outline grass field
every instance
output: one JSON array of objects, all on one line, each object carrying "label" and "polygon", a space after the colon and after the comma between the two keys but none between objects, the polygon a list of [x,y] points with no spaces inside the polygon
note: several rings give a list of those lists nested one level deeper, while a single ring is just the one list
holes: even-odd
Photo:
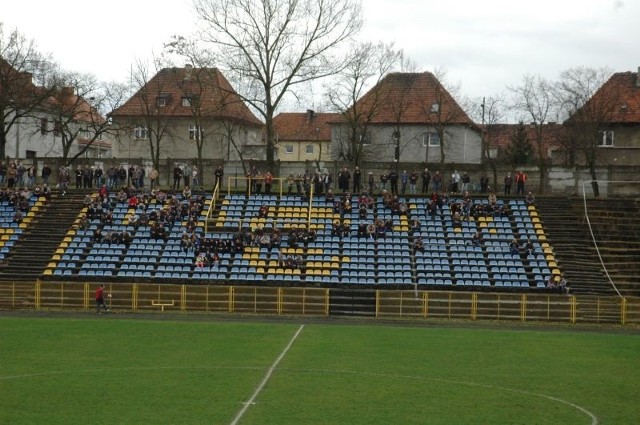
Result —
[{"label": "grass field", "polygon": [[110,316],[78,318],[26,318],[0,317],[0,424],[230,424],[236,420],[240,424],[640,424],[640,335],[551,329],[541,331],[443,327],[407,327],[387,325],[344,324],[236,322],[126,319]]}]

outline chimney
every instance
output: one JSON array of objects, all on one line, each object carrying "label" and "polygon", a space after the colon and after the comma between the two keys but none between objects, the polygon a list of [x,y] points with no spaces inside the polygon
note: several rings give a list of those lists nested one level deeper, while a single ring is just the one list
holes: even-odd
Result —
[{"label": "chimney", "polygon": [[61,97],[69,97],[73,96],[74,92],[74,88],[73,87],[65,86],[66,87],[62,87],[60,91],[61,95]]},{"label": "chimney", "polygon": [[185,64],[185,69],[184,80],[190,80],[192,68],[193,68],[193,65],[188,63],[189,64]]},{"label": "chimney", "polygon": [[636,87],[640,87],[640,67],[639,65],[638,70],[636,77]]},{"label": "chimney", "polygon": [[307,117],[307,121],[309,122],[313,120],[315,114],[314,110],[310,109],[307,109],[307,113],[306,111]]}]

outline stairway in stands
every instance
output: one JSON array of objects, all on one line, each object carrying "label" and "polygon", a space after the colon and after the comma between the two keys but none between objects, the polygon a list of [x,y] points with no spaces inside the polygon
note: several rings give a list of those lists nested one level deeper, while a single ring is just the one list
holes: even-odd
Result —
[{"label": "stairway in stands", "polygon": [[536,201],[537,207],[544,225],[548,241],[552,247],[559,266],[566,278],[573,294],[580,295],[614,295],[615,292],[609,283],[599,260],[583,216],[575,207],[577,200],[564,197],[539,197]]},{"label": "stairway in stands", "polygon": [[50,201],[40,210],[28,229],[27,228],[23,234],[19,243],[14,246],[9,256],[0,267],[0,280],[34,280],[40,277],[59,245],[74,222],[83,206],[84,194],[68,194],[64,197],[54,193]]}]

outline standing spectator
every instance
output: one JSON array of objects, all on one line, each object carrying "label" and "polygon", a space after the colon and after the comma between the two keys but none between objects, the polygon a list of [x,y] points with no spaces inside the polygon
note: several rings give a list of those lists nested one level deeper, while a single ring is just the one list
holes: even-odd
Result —
[{"label": "standing spectator", "polygon": [[289,195],[292,194],[295,186],[295,177],[293,172],[290,172],[290,174],[287,179],[288,193]]},{"label": "standing spectator", "polygon": [[105,303],[104,296],[104,292],[105,286],[106,285],[102,284],[97,289],[95,293],[96,306],[96,310],[99,315],[100,313],[100,307],[103,307],[105,312],[109,311]]},{"label": "standing spectator", "polygon": [[119,185],[123,186],[127,184],[128,175],[127,171],[123,165],[121,165],[117,173],[117,174]]},{"label": "standing spectator", "polygon": [[82,171],[82,176],[83,188],[87,189],[88,188],[92,188],[93,178],[93,172],[91,168],[91,167],[86,166]]},{"label": "standing spectator", "polygon": [[401,180],[401,193],[404,194],[405,194],[407,185],[408,184],[409,176],[406,170],[403,170],[403,171],[400,178]]},{"label": "standing spectator", "polygon": [[373,194],[374,192],[375,184],[375,180],[373,174],[373,172],[369,172],[368,175],[368,180],[369,194]]},{"label": "standing spectator", "polygon": [[95,187],[98,188],[102,187],[103,183],[103,171],[100,165],[97,165],[95,171],[94,170]]},{"label": "standing spectator", "polygon": [[442,177],[439,172],[440,171],[435,171],[435,173],[433,177],[433,182],[434,192],[436,193],[440,193],[442,189]]},{"label": "standing spectator", "polygon": [[192,170],[189,164],[185,164],[185,165],[183,169],[183,178],[184,186],[190,186],[190,181]]},{"label": "standing spectator", "polygon": [[354,171],[353,174],[353,193],[357,193],[361,192],[361,172],[358,166],[356,166]]},{"label": "standing spectator", "polygon": [[508,195],[511,193],[511,189],[513,181],[513,179],[511,175],[511,173],[507,173],[507,174],[504,178],[504,195]]},{"label": "standing spectator", "polygon": [[389,178],[391,194],[393,195],[397,195],[398,193],[398,180],[399,176],[395,170],[391,170],[389,174]]},{"label": "standing spectator", "polygon": [[409,177],[410,191],[411,194],[416,194],[416,186],[418,178],[418,173],[417,171],[413,171]]},{"label": "standing spectator", "polygon": [[330,189],[331,191],[332,178],[331,174],[327,171],[325,171],[323,176],[324,192],[325,193],[327,193]]},{"label": "standing spectator", "polygon": [[17,169],[15,164],[12,160],[9,164],[7,171],[7,186],[9,189],[13,189],[16,183]]},{"label": "standing spectator", "polygon": [[387,174],[383,172],[380,176],[379,178],[380,180],[380,190],[381,192],[386,190],[386,186],[388,181],[388,174]]},{"label": "standing spectator", "polygon": [[17,162],[16,171],[17,171],[16,180],[17,185],[20,187],[25,185],[25,181],[26,169],[24,165],[19,161]]},{"label": "standing spectator", "polygon": [[338,175],[338,187],[340,191],[344,193],[348,192],[349,188],[351,176],[345,165],[339,172]]},{"label": "standing spectator", "polygon": [[480,179],[480,189],[481,193],[487,193],[489,185],[489,178],[483,173]]},{"label": "standing spectator", "polygon": [[462,190],[461,188],[462,193],[465,193],[469,191],[470,178],[467,172],[464,172],[461,180],[462,182]]},{"label": "standing spectator", "polygon": [[265,193],[270,195],[273,182],[273,174],[269,171],[267,171],[264,175]]},{"label": "standing spectator", "polygon": [[150,183],[150,187],[152,190],[156,188],[158,184],[158,179],[159,175],[158,171],[154,168],[152,168],[149,174]]},{"label": "standing spectator", "polygon": [[181,168],[179,167],[177,163],[176,163],[174,167],[173,174],[173,189],[177,191],[180,187],[180,186],[182,179],[183,172]]},{"label": "standing spectator", "polygon": [[49,179],[51,175],[52,171],[50,167],[46,164],[45,164],[41,172],[42,182],[47,185],[49,184]]},{"label": "standing spectator", "polygon": [[515,178],[516,184],[516,194],[519,195],[524,195],[525,193],[525,185],[527,177],[525,173],[522,171],[518,171]]},{"label": "standing spectator", "polygon": [[4,184],[6,178],[7,172],[7,165],[6,161],[1,161],[0,164],[0,185]]},{"label": "standing spectator", "polygon": [[454,171],[451,176],[451,192],[454,193],[458,193],[459,191],[459,184],[461,180],[461,177],[457,170],[454,170]]},{"label": "standing spectator", "polygon": [[35,185],[35,180],[37,173],[36,166],[32,164],[27,170],[27,187],[30,189],[34,187]]},{"label": "standing spectator", "polygon": [[429,168],[425,168],[421,175],[422,179],[422,194],[424,194],[428,193],[428,190],[429,184],[431,180],[431,175],[428,169]]},{"label": "standing spectator", "polygon": [[61,192],[61,194],[63,197],[66,193],[70,178],[70,173],[68,169],[68,168],[63,165],[58,170],[58,182],[59,188]]},{"label": "standing spectator", "polygon": [[82,165],[78,165],[75,172],[75,183],[76,189],[78,189],[82,188],[83,170]]},{"label": "standing spectator", "polygon": [[199,176],[198,167],[194,165],[192,168],[191,175],[191,186],[195,189],[199,188],[200,186],[200,181]]},{"label": "standing spectator", "polygon": [[222,191],[224,170],[222,165],[218,165],[214,173],[215,180],[214,183],[214,189],[217,185],[218,186],[220,191],[221,189]]}]

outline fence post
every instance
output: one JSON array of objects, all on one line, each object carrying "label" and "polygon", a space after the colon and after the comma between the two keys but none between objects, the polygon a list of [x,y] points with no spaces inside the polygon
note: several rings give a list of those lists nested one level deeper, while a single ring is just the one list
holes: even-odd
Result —
[{"label": "fence post", "polygon": [[624,296],[621,300],[621,325],[625,325],[626,324],[627,310],[627,301],[625,297]]},{"label": "fence post", "polygon": [[35,306],[36,310],[40,310],[41,306],[41,298],[40,300],[41,294],[41,282],[37,281],[34,288],[35,290],[34,296]]},{"label": "fence post", "polygon": [[131,306],[133,312],[137,311],[137,306],[138,300],[137,302],[138,290],[138,284],[134,283],[133,285],[132,283],[132,292],[131,301],[132,305]]},{"label": "fence post", "polygon": [[478,299],[477,301],[478,294],[475,292],[472,293],[471,314],[471,319],[475,321],[476,319],[477,321],[477,307]]},{"label": "fence post", "polygon": [[327,317],[329,316],[330,308],[330,289],[328,288],[326,288],[325,293],[325,317]]},{"label": "fence post", "polygon": [[85,310],[88,310],[89,306],[89,296],[90,292],[89,285],[86,281],[84,284],[83,297],[83,306]]},{"label": "fence post", "polygon": [[181,311],[186,311],[186,298],[187,288],[185,284],[184,284],[182,285],[181,286]]},{"label": "fence post", "polygon": [[[570,321],[573,325],[574,324],[576,323],[576,314],[577,306],[575,294],[571,296],[570,307]],[[598,316],[598,320],[599,322],[599,318]]]}]

